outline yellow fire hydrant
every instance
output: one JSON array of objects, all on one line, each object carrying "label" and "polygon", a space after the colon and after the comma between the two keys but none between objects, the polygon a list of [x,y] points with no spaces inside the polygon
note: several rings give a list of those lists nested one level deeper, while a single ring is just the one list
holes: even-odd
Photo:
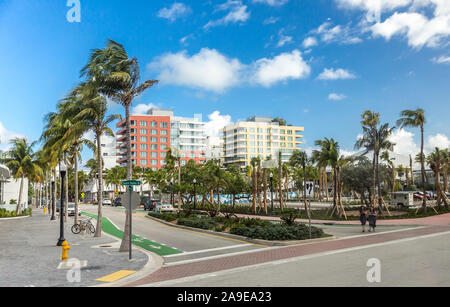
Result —
[{"label": "yellow fire hydrant", "polygon": [[46,214],[46,207],[44,207],[44,214]]},{"label": "yellow fire hydrant", "polygon": [[72,249],[71,248],[67,242],[68,241],[64,241],[62,244],[62,260],[65,261],[63,260],[68,260],[68,250]]}]

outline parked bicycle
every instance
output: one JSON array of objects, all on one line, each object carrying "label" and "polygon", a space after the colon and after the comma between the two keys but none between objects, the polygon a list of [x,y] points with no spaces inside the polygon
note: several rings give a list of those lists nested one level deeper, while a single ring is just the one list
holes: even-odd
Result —
[{"label": "parked bicycle", "polygon": [[87,235],[93,235],[95,232],[95,228],[93,224],[91,223],[91,219],[87,219],[89,220],[80,220],[79,224],[77,224],[73,225],[71,229],[72,233],[76,234],[80,234],[83,230]]}]

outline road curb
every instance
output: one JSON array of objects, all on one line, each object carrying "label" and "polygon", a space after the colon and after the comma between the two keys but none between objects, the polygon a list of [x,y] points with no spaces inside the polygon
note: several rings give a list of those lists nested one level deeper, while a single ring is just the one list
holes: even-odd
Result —
[{"label": "road curb", "polygon": [[0,218],[0,221],[7,220],[15,220],[29,218],[32,216],[30,215],[26,216],[13,217],[7,218]]},{"label": "road curb", "polygon": [[254,244],[270,246],[287,246],[303,244],[330,240],[337,239],[337,237],[333,236],[322,238],[302,240],[284,241],[271,241],[259,239],[250,239],[246,237],[241,236],[232,234],[216,232],[211,230],[207,230],[181,225],[174,224],[151,216],[146,215],[146,217],[153,220],[172,227],[188,230],[195,231],[207,234],[213,234],[217,236],[226,238],[230,238]]}]

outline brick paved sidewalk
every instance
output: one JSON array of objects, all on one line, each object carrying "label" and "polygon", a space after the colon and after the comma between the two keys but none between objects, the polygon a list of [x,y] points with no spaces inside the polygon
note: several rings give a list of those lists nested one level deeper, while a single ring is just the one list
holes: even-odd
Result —
[{"label": "brick paved sidewalk", "polygon": [[386,242],[447,231],[449,231],[450,227],[446,226],[434,226],[388,233],[373,234],[344,239],[314,243],[271,249],[265,250],[239,255],[200,261],[186,264],[181,264],[162,268],[156,272],[142,279],[125,286],[140,286],[158,282],[221,271],[241,267],[306,255],[314,254],[337,250]]}]

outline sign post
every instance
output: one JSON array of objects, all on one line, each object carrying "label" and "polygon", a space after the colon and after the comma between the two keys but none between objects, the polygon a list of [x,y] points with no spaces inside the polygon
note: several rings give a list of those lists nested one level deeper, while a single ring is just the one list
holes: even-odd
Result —
[{"label": "sign post", "polygon": [[308,209],[309,227],[309,233],[310,239],[312,238],[311,229],[311,198],[314,194],[314,182],[306,182],[306,188],[307,196],[306,194],[308,205]]},{"label": "sign post", "polygon": [[[136,205],[134,204],[133,203],[133,186],[138,186],[142,183],[141,182],[136,180],[129,180],[121,182],[124,186],[128,186],[129,201],[128,205],[129,215],[129,260],[133,259],[132,258],[132,211]],[[124,198],[124,202],[125,200],[127,198]]]}]

